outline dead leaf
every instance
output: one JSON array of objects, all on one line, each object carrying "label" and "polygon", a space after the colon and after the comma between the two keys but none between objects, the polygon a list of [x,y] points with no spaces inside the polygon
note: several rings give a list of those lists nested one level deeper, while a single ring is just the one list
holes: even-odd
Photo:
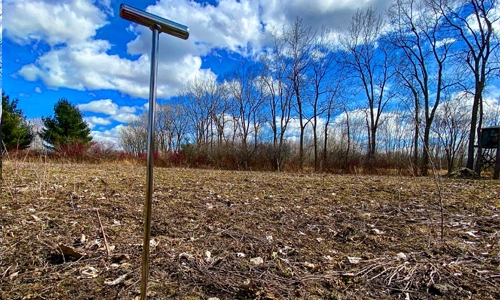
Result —
[{"label": "dead leaf", "polygon": [[303,265],[310,270],[312,271],[310,272],[315,272],[319,270],[321,266],[313,264],[308,262],[304,262]]},{"label": "dead leaf", "polygon": [[128,274],[125,274],[121,276],[112,281],[105,281],[104,284],[113,286],[116,285],[120,284],[121,283],[126,279],[127,275]]},{"label": "dead leaf", "polygon": [[16,278],[19,274],[19,272],[15,272],[9,275],[9,279],[12,280]]},{"label": "dead leaf", "polygon": [[352,264],[358,264],[361,260],[361,258],[359,257],[348,257],[348,261]]},{"label": "dead leaf", "polygon": [[83,254],[76,252],[75,249],[61,244],[60,243],[59,247],[64,255],[65,256],[69,256],[74,258],[79,259],[84,256],[83,255]]},{"label": "dead leaf", "polygon": [[114,255],[111,259],[111,262],[114,263],[120,263],[125,260],[128,260],[130,258],[129,255],[125,254],[116,254],[118,255]]},{"label": "dead leaf", "polygon": [[192,254],[185,252],[179,254],[179,259],[180,259],[184,258],[188,260],[188,261],[193,259],[195,257]]},{"label": "dead leaf", "polygon": [[95,278],[97,277],[99,273],[97,269],[93,267],[89,266],[86,266],[80,270],[81,276],[78,278],[84,278],[88,279],[91,278]]}]

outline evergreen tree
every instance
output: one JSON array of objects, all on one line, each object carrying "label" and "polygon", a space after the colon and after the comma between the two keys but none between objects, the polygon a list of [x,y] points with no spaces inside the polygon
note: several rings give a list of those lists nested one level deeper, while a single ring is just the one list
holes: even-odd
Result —
[{"label": "evergreen tree", "polygon": [[7,150],[12,149],[23,149],[28,148],[34,137],[34,135],[31,127],[23,114],[22,110],[17,108],[18,100],[17,98],[11,101],[8,95],[2,92],[2,113],[1,124],[2,142],[1,149],[7,148]]},{"label": "evergreen tree", "polygon": [[82,114],[77,107],[73,105],[65,98],[61,98],[54,106],[54,117],[42,117],[44,128],[40,134],[40,137],[53,148],[57,149],[66,146],[74,145],[78,144],[83,145],[87,145],[91,142],[92,138],[90,135],[90,129],[87,124],[83,120]]}]

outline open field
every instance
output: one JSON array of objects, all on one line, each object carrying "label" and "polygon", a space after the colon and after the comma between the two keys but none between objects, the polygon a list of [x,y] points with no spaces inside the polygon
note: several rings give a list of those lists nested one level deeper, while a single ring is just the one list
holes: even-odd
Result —
[{"label": "open field", "polygon": [[[489,180],[439,179],[439,188],[433,178],[322,175],[171,169],[155,168],[150,268],[149,299],[292,299],[500,299],[500,182]],[[6,162],[3,166],[3,179],[1,209],[3,231],[0,272],[2,299],[135,299],[140,291],[143,209],[145,194],[145,167],[132,166]],[[441,241],[440,189],[443,204],[444,236]]]}]

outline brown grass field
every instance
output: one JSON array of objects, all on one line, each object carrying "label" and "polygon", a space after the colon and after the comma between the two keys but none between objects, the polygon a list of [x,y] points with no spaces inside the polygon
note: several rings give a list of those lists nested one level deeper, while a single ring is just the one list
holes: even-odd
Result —
[{"label": "brown grass field", "polygon": [[[500,181],[390,176],[371,176],[218,171],[210,170],[155,168],[150,266],[149,299],[475,299],[500,299]],[[146,167],[135,166],[40,163],[4,161],[1,209],[2,240],[0,254],[1,299],[137,299],[140,293],[141,263]]]}]

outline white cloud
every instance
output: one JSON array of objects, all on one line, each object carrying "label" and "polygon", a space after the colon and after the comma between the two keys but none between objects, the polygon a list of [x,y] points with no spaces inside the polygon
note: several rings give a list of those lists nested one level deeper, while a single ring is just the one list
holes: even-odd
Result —
[{"label": "white cloud", "polygon": [[[137,59],[132,60],[109,53],[113,45],[108,41],[95,39],[96,31],[109,23],[108,17],[112,14],[109,0],[75,0],[67,2],[32,0],[6,0],[7,20],[5,29],[7,37],[20,45],[38,41],[53,46],[48,52],[42,54],[32,63],[23,66],[17,73],[26,80],[31,81],[41,80],[48,88],[56,89],[63,87],[84,91],[104,89],[115,90],[133,97],[148,98],[149,90],[151,32],[148,28],[131,24],[130,28],[137,37],[126,45],[129,54],[138,55]],[[157,4],[147,7],[148,11],[186,25],[190,27],[191,37],[186,41],[162,34],[160,38],[160,47],[157,94],[158,98],[167,98],[176,94],[187,79],[213,74],[211,70],[202,70],[202,57],[211,54],[219,48],[244,54],[254,54],[271,41],[270,34],[273,28],[278,28],[300,16],[306,24],[314,26],[329,25],[333,27],[346,26],[351,16],[358,7],[372,5],[384,8],[390,0],[379,0],[360,3],[353,0],[336,1],[332,0],[289,1],[281,0],[264,1],[236,0],[220,0],[216,6],[197,3],[193,1],[161,0]]]},{"label": "white cloud", "polygon": [[[154,5],[147,7],[147,11],[188,26],[190,30],[190,40],[184,41],[171,37],[160,37],[160,49],[165,49],[172,60],[179,59],[185,52],[198,56],[208,55],[212,49],[225,49],[243,54],[254,54],[271,43],[271,33],[276,30],[280,31],[283,25],[292,23],[298,15],[304,23],[318,29],[322,26],[328,26],[335,29],[346,28],[352,16],[358,8],[376,6],[382,11],[390,4],[391,0],[379,0],[362,2],[351,0],[299,0],[295,1],[279,0],[220,0],[216,7],[209,4],[200,4],[193,1],[163,0]],[[150,52],[151,38],[151,33],[149,29],[133,25],[131,30],[137,34],[137,38],[126,45],[130,54],[141,54]]]},{"label": "white cloud", "polygon": [[[110,55],[106,53],[111,47],[109,41],[99,40],[85,42],[51,51],[39,57],[36,62],[22,67],[18,73],[28,81],[35,81],[40,78],[49,88],[67,87],[78,90],[87,90],[112,89],[136,97],[147,98],[149,94],[150,63],[148,55],[143,55],[138,59],[133,61],[114,55]],[[160,60],[157,79],[157,96],[166,98],[175,95],[186,79],[196,76],[204,71],[199,70],[201,66],[201,58],[190,55],[185,55],[182,60],[170,63]]]},{"label": "white cloud", "polygon": [[446,38],[439,41],[436,41],[435,46],[438,48],[442,46],[454,43],[457,40],[454,38]]},{"label": "white cloud", "polygon": [[91,122],[94,124],[107,125],[111,124],[111,120],[117,121],[122,123],[126,123],[139,117],[134,113],[137,111],[137,107],[125,106],[120,106],[115,103],[110,99],[103,99],[99,100],[95,100],[88,103],[78,104],[77,107],[83,112],[89,112],[103,114],[110,116],[106,119],[100,118],[95,119],[105,120],[109,123],[103,123]]},{"label": "white cloud", "polygon": [[37,86],[38,87],[35,87],[34,91],[37,93],[42,93],[41,88]]},{"label": "white cloud", "polygon": [[140,119],[139,118],[139,116],[133,113],[120,113],[113,116],[112,117],[113,120],[123,123],[128,123],[134,120]]},{"label": "white cloud", "polygon": [[500,22],[498,21],[500,17],[500,8],[497,4],[495,6],[488,10],[487,13],[486,18],[483,16],[481,16],[479,21],[478,20],[476,15],[471,11],[469,12],[471,13],[466,19],[466,21],[469,26],[469,28],[477,33],[479,33],[480,29],[479,23],[480,21],[482,29],[487,28],[486,19],[488,19],[490,21],[496,20],[496,21],[492,23],[493,31],[495,34],[496,32],[497,36],[500,29]]},{"label": "white cloud", "polygon": [[79,110],[83,111],[87,111],[97,113],[101,113],[109,115],[113,115],[117,113],[118,109],[118,105],[115,103],[110,99],[103,99],[101,100],[97,100],[84,104],[78,104],[77,106]]},{"label": "white cloud", "polygon": [[105,118],[104,118],[93,116],[89,117],[84,117],[84,121],[88,124],[90,129],[96,128],[94,127],[97,125],[107,125],[111,124],[111,121]]},{"label": "white cloud", "polygon": [[110,143],[117,147],[119,147],[119,137],[120,131],[126,126],[121,124],[120,124],[108,130],[101,131],[93,130],[91,134],[94,140],[98,142],[103,142]]},{"label": "white cloud", "polygon": [[106,24],[105,14],[93,5],[92,1],[86,0],[77,0],[60,2],[55,1],[4,0],[5,15],[4,26],[6,36],[15,42],[22,45],[28,44],[32,41],[45,41],[51,46],[64,43],[72,43],[84,41],[95,35],[97,30]]}]

